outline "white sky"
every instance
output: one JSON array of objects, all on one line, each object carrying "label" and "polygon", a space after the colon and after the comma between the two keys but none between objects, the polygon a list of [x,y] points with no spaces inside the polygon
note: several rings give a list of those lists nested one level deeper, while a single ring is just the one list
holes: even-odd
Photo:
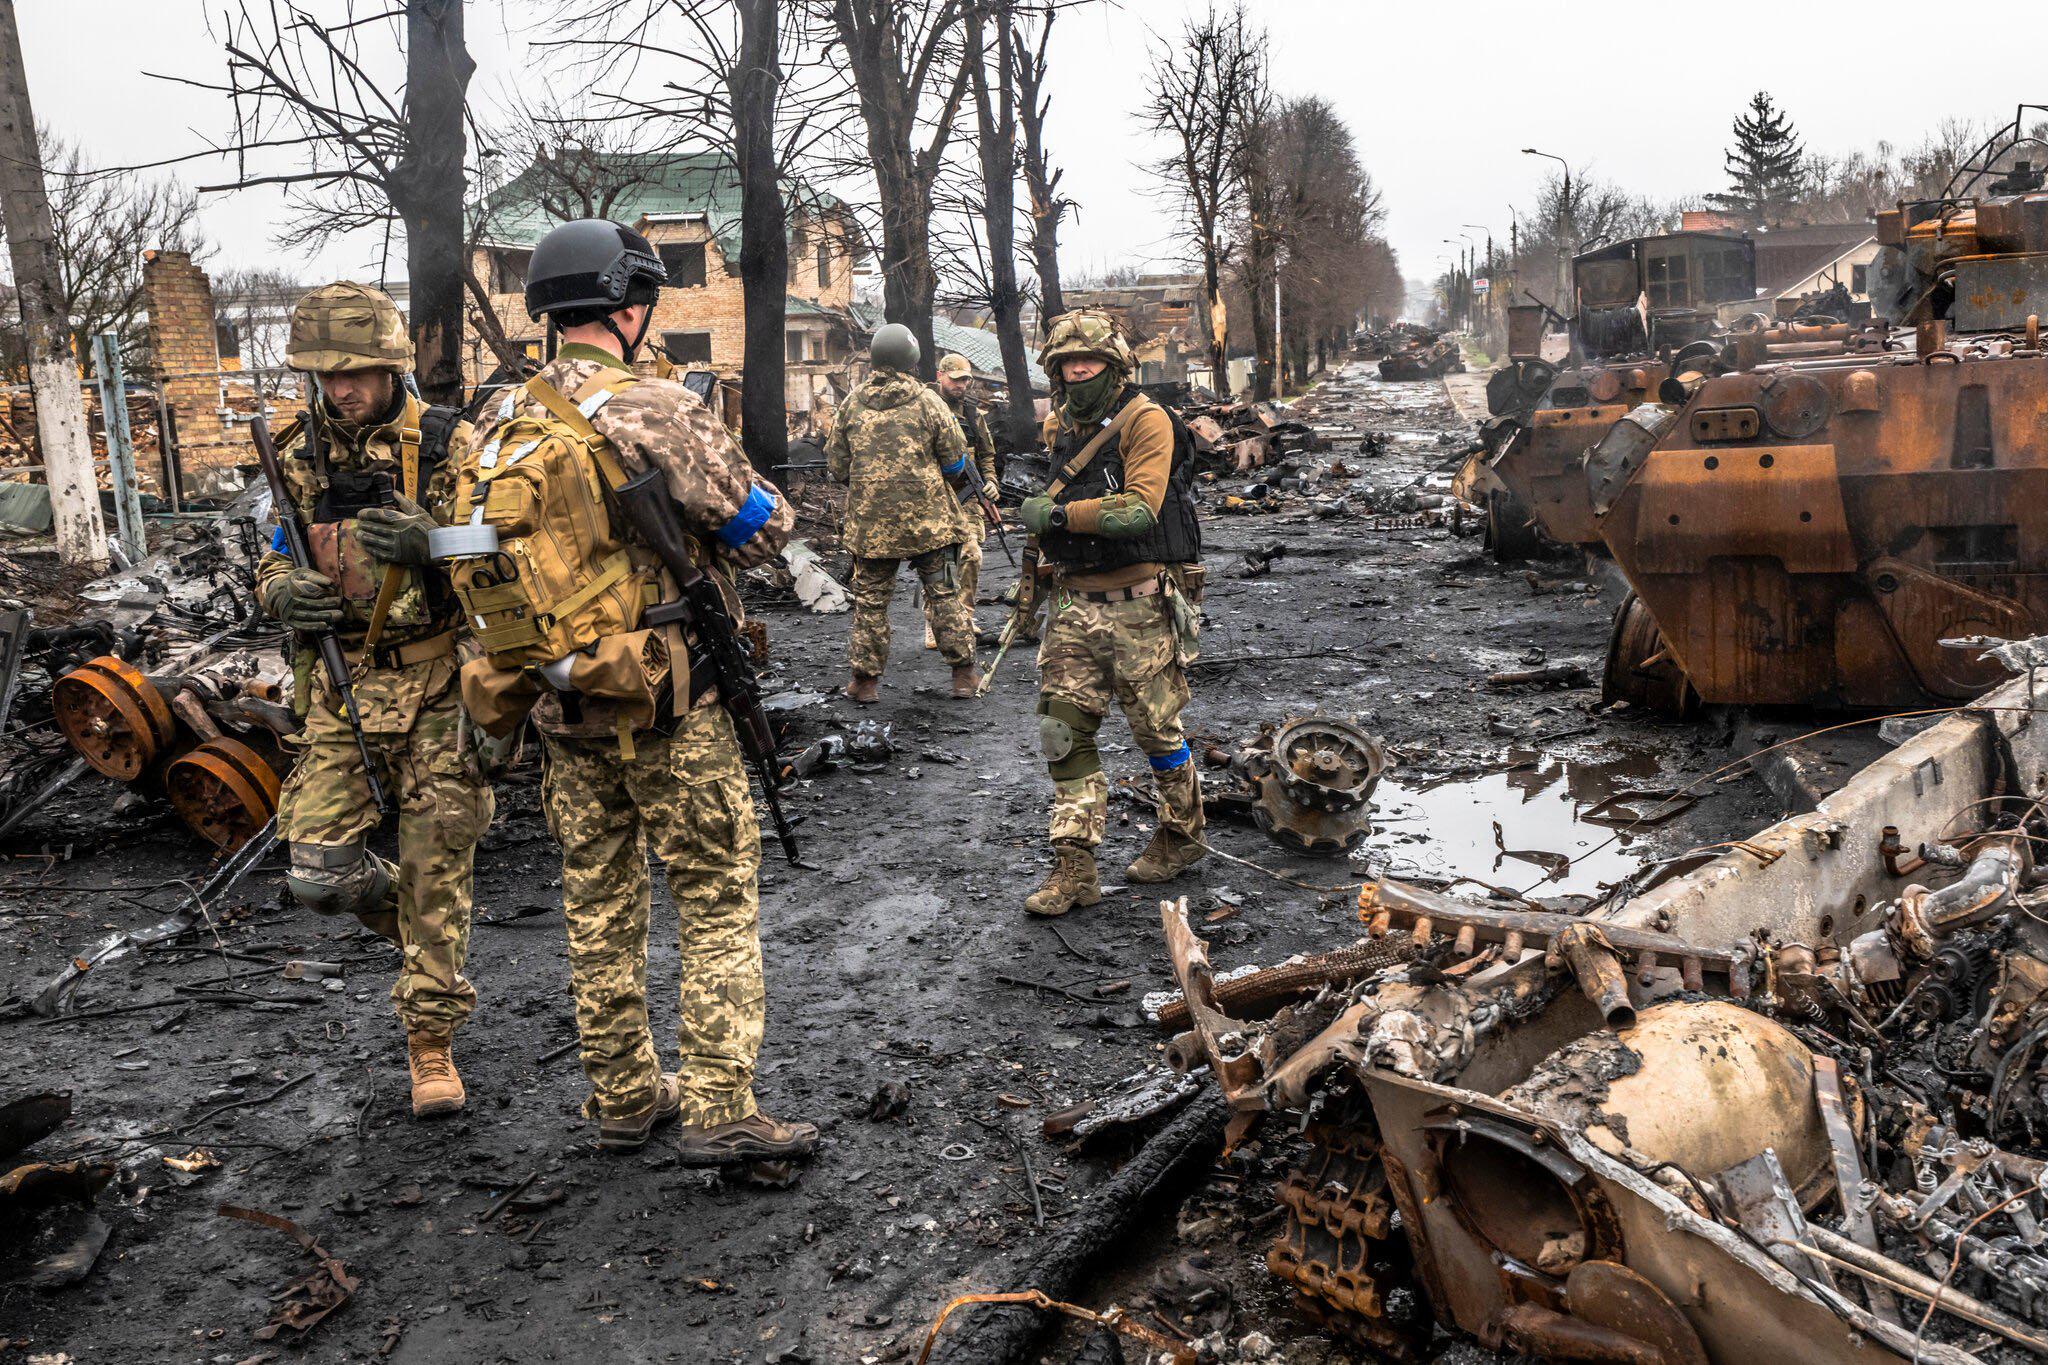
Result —
[{"label": "white sky", "polygon": [[[1281,93],[1324,95],[1348,120],[1389,208],[1388,231],[1409,276],[1434,275],[1468,222],[1507,236],[1510,203],[1528,204],[1551,164],[1519,153],[1525,145],[1564,155],[1579,170],[1659,198],[1718,189],[1729,122],[1755,89],[1770,89],[1813,149],[1836,154],[1885,139],[1910,145],[1945,117],[2002,123],[2021,99],[2048,100],[2048,79],[2037,74],[2048,21],[2023,3],[1964,40],[1930,27],[1925,0],[1740,0],[1671,9],[1589,0],[1566,7],[1474,0],[1452,5],[1403,0],[1252,0],[1251,9],[1268,30],[1272,82]],[[16,0],[37,117],[83,145],[99,165],[148,161],[192,151],[227,125],[227,102],[218,95],[147,78],[146,70],[217,81],[224,63],[205,16],[221,12],[222,0]],[[1159,149],[1137,117],[1151,31],[1169,35],[1204,0],[1129,0],[1065,14],[1056,29],[1051,146],[1082,209],[1062,242],[1069,272],[1132,261],[1172,267],[1176,251],[1166,213],[1141,166]],[[286,258],[273,243],[282,203],[273,190],[210,197],[201,215],[220,264],[277,264],[303,277],[375,271],[376,241],[342,244],[314,260]],[[479,70],[471,91],[486,98],[518,78],[531,53],[518,0],[472,0],[467,26]],[[220,177],[202,161],[166,171],[195,186]],[[339,13],[338,0],[303,0],[319,13]]]}]

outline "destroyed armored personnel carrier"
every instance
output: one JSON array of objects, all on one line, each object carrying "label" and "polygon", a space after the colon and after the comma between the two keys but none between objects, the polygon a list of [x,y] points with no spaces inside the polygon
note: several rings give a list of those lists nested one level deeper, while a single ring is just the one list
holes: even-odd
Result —
[{"label": "destroyed armored personnel carrier", "polygon": [[[1524,901],[1467,902],[1383,879],[1359,893],[1366,938],[1316,958],[1219,975],[1179,901],[1162,904],[1163,933],[1183,995],[1158,1012],[1175,1068],[1207,1071],[1231,1107],[1230,1141],[1293,1145],[1302,1157],[1277,1190],[1284,1221],[1266,1259],[1314,1318],[1388,1359],[1432,1359],[1448,1332],[1524,1358],[1660,1363],[2021,1360],[2048,1354],[2048,1067],[2048,892],[2031,850],[2043,845],[2048,733],[2033,719],[2038,697],[2023,677],[1902,744],[1809,813],[1779,822],[1672,878],[1570,915]],[[2048,662],[2047,641],[2000,646],[2006,663]]]},{"label": "destroyed armored personnel carrier", "polygon": [[2048,628],[2048,426],[2048,360],[2039,337],[2048,294],[2048,202],[2040,172],[2020,163],[1984,195],[1906,204],[1879,216],[1873,307],[1912,336],[1843,323],[1766,325],[1729,337],[1714,356],[1681,352],[1656,401],[1633,408],[1585,458],[1587,494],[1601,537],[1635,593],[1617,619],[1607,669],[1609,695],[1667,708],[1693,694],[1707,702],[1901,708],[1970,697],[2002,676],[1996,664],[1943,643],[1960,637],[2027,637]]},{"label": "destroyed armored personnel carrier", "polygon": [[1754,247],[1748,239],[1727,232],[1684,232],[1624,240],[1573,259],[1573,317],[1567,320],[1570,349],[1562,365],[1552,366],[1539,355],[1544,319],[1551,311],[1540,304],[1510,309],[1510,362],[1488,383],[1489,449],[1473,486],[1487,509],[1487,546],[1501,559],[1525,558],[1549,544],[1598,548],[1601,542],[1581,468],[1582,457],[1617,420],[1656,395],[1673,353],[1718,335],[1720,305],[1754,297]]}]

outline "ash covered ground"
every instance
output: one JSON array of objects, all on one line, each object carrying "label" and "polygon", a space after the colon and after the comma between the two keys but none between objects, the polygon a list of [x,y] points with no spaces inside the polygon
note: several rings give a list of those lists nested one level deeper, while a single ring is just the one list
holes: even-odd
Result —
[{"label": "ash covered ground", "polygon": [[[572,1039],[557,852],[544,827],[530,764],[500,784],[498,821],[480,848],[470,973],[481,1003],[455,1046],[470,1104],[456,1119],[425,1125],[408,1117],[402,1038],[386,998],[393,954],[378,940],[292,909],[273,870],[250,877],[213,931],[106,966],[79,988],[75,1016],[42,1022],[18,1007],[69,958],[108,932],[159,919],[208,862],[184,826],[93,777],[54,803],[13,839],[0,892],[7,953],[0,1095],[69,1089],[75,1116],[30,1156],[111,1158],[123,1171],[96,1206],[112,1234],[89,1276],[61,1291],[0,1287],[0,1342],[83,1361],[236,1361],[297,1353],[290,1333],[259,1341],[275,1292],[313,1267],[287,1235],[216,1215],[226,1203],[292,1218],[361,1279],[352,1300],[305,1337],[314,1359],[842,1362],[914,1359],[933,1314],[954,1294],[986,1287],[1041,1231],[1024,1170],[1028,1153],[1048,1231],[1086,1202],[1130,1148],[1074,1153],[1040,1135],[1042,1119],[1157,1061],[1162,1040],[1139,1001],[1170,985],[1154,890],[1122,887],[1120,869],[1149,833],[1143,805],[1120,793],[1103,859],[1106,901],[1054,923],[1026,917],[1020,903],[1049,866],[1029,653],[1014,653],[981,703],[948,700],[943,665],[919,644],[907,575],[895,605],[896,649],[878,708],[840,700],[846,617],[813,615],[791,599],[756,602],[774,660],[767,686],[822,695],[791,710],[788,754],[870,719],[891,726],[896,753],[881,763],[818,772],[788,795],[811,870],[786,867],[769,843],[761,896],[771,999],[758,1089],[772,1113],[820,1123],[822,1150],[797,1174],[691,1172],[660,1142],[624,1160],[597,1153]],[[1320,893],[1214,856],[1179,883],[1221,969],[1334,948],[1358,937],[1354,890],[1369,870],[1477,878],[1544,896],[1616,879],[1648,859],[1748,833],[1779,813],[1759,783],[1706,781],[1682,816],[1599,848],[1615,831],[1572,818],[1623,781],[1676,786],[1738,756],[1717,729],[1601,711],[1597,687],[1489,689],[1489,673],[1581,661],[1596,679],[1619,589],[1567,560],[1503,567],[1454,530],[1375,517],[1364,490],[1397,488],[1451,462],[1468,433],[1437,382],[1385,384],[1354,364],[1295,406],[1355,478],[1322,478],[1314,492],[1350,505],[1325,517],[1301,491],[1280,492],[1280,512],[1226,512],[1222,503],[1272,472],[1222,477],[1204,492],[1208,623],[1188,717],[1196,750],[1233,748],[1265,723],[1321,709],[1383,736],[1395,757],[1361,858],[1292,856],[1249,825],[1212,821],[1213,845]],[[1222,1164],[1179,1212],[1136,1235],[1089,1299],[1151,1310],[1191,1335],[1268,1333],[1292,1361],[1352,1359],[1291,1310],[1262,1263],[1279,1218],[1270,1191],[1292,1144],[1274,1131]],[[657,1043],[674,1036],[675,923],[657,877],[650,993]],[[1118,717],[1103,728],[1105,761],[1122,788],[1144,769]],[[343,963],[342,989],[278,979],[287,958]],[[1578,858],[1564,883],[1498,847]],[[984,601],[1013,577],[994,539],[986,546]],[[220,1163],[189,1174],[164,1164],[198,1148]],[[1367,431],[1388,433],[1384,455],[1359,452]],[[1245,555],[1285,548],[1249,577]]]}]

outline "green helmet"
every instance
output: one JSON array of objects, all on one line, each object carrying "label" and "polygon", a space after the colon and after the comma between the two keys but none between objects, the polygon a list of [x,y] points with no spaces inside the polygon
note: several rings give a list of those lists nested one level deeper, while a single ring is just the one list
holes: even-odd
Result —
[{"label": "green helmet", "polygon": [[971,377],[972,371],[971,365],[965,356],[958,353],[947,353],[937,362],[936,371],[938,376],[964,379]]},{"label": "green helmet", "polygon": [[1133,370],[1134,359],[1114,316],[1101,310],[1084,308],[1065,313],[1052,320],[1039,354],[1039,361],[1049,378],[1059,381],[1058,366],[1061,361],[1072,358],[1097,358],[1127,375]]},{"label": "green helmet", "polygon": [[294,370],[322,373],[383,368],[406,374],[415,368],[405,320],[394,301],[382,291],[360,283],[341,281],[318,287],[299,299],[290,318],[286,362]]},{"label": "green helmet", "polygon": [[921,353],[918,341],[909,328],[899,323],[887,323],[875,332],[871,341],[870,359],[876,367],[910,372],[916,367]]}]

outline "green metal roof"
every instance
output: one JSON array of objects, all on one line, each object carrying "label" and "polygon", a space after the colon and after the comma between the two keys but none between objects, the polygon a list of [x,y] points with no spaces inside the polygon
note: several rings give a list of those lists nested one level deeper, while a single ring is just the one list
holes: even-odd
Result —
[{"label": "green metal roof", "polygon": [[[729,268],[737,271],[740,248],[741,189],[736,170],[725,155],[713,152],[684,155],[664,153],[591,153],[592,179],[612,182],[634,180],[613,202],[609,216],[628,225],[663,216],[702,214]],[[531,247],[558,222],[541,204],[550,177],[536,163],[485,197],[480,207],[483,240],[492,245]],[[837,207],[840,201],[826,193],[815,195],[826,209]]]}]

